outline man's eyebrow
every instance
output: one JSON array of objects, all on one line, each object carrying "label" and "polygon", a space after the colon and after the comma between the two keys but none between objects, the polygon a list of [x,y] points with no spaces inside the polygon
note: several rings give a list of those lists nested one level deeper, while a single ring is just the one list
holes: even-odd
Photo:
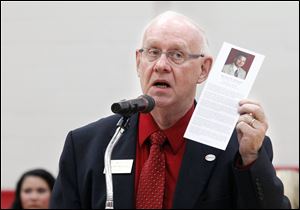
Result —
[{"label": "man's eyebrow", "polygon": [[[181,49],[186,50],[188,49],[186,45],[184,43],[178,42],[173,44],[172,44],[170,48],[173,49]],[[144,43],[148,46],[156,46],[160,44],[162,42],[154,39],[149,39]]]}]

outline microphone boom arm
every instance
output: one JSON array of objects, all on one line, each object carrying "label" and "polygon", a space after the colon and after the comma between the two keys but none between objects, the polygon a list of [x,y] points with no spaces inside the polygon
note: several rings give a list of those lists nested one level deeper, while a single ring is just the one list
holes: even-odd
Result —
[{"label": "microphone boom arm", "polygon": [[131,118],[127,117],[123,116],[118,122],[116,126],[117,126],[117,128],[114,135],[110,141],[106,149],[104,159],[105,169],[106,189],[106,200],[105,209],[114,209],[113,204],[113,184],[111,166],[111,155],[115,146],[124,132],[125,132],[128,127],[130,119]]},{"label": "microphone boom arm", "polygon": [[155,102],[153,98],[147,95],[143,95],[135,99],[126,101],[122,101],[118,103],[114,103],[111,108],[114,113],[121,114],[122,116],[118,122],[116,126],[117,127],[115,132],[106,149],[104,157],[105,176],[106,182],[106,198],[105,209],[114,209],[113,198],[113,183],[112,176],[111,159],[111,155],[115,146],[119,140],[122,135],[126,130],[129,126],[130,117],[134,114],[138,112],[148,113],[155,107]]}]

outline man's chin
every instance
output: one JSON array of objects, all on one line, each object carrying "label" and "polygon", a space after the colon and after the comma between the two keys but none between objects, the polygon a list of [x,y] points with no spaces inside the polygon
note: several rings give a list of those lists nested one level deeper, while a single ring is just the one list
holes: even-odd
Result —
[{"label": "man's chin", "polygon": [[172,100],[169,99],[171,98],[167,98],[154,96],[153,99],[154,97],[155,103],[155,107],[160,108],[167,108],[172,106]]}]

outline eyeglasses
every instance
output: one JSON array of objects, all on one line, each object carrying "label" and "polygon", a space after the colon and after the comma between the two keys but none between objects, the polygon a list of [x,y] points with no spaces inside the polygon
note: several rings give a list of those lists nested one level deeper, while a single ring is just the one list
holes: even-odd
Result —
[{"label": "eyeglasses", "polygon": [[143,48],[138,50],[140,51],[138,52],[143,53],[144,51],[144,54],[149,62],[152,62],[160,58],[162,54],[166,54],[168,60],[171,62],[179,65],[190,59],[196,59],[200,57],[204,57],[204,54],[189,54],[183,51],[179,50],[172,50],[165,52],[162,51],[162,50],[155,48]]}]

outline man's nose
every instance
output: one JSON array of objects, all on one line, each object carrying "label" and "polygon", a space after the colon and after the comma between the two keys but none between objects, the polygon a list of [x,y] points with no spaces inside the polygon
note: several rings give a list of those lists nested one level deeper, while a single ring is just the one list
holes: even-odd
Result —
[{"label": "man's nose", "polygon": [[162,53],[160,57],[161,58],[158,58],[156,62],[154,67],[155,71],[162,72],[167,72],[171,71],[171,67],[167,56],[166,53]]}]

